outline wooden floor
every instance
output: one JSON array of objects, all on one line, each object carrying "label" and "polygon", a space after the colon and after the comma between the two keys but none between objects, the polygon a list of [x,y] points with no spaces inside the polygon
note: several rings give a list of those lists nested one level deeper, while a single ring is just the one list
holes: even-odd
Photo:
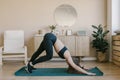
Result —
[{"label": "wooden floor", "polygon": [[[11,62],[5,62],[3,66],[0,67],[0,80],[120,80],[120,67],[117,66],[112,63],[104,63],[92,62],[88,61],[90,62],[86,61],[88,62],[82,62],[79,64],[83,65],[87,68],[91,68],[97,66],[100,70],[104,72],[104,75],[102,76],[52,76],[42,77],[44,76],[40,77],[20,77],[14,76],[14,72],[20,68],[24,66],[25,65],[21,62],[13,62],[9,61]],[[41,63],[36,65],[36,67],[50,67],[48,68],[53,67],[58,67],[62,68],[67,67],[67,64],[63,61],[49,61],[51,62],[47,62]]]}]

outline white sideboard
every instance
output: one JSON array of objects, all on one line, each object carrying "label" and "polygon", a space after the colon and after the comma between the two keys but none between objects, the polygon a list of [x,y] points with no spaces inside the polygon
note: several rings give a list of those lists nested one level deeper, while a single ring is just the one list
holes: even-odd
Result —
[{"label": "white sideboard", "polygon": [[[90,52],[89,50],[90,48],[90,41],[88,36],[57,36],[65,45],[67,47],[70,52],[72,56],[78,57],[85,56],[89,56]],[[35,51],[37,50],[40,44],[43,39],[43,36],[39,35],[35,35],[34,37],[34,41]],[[56,52],[54,50],[54,55],[52,56],[57,57],[58,56]],[[47,53],[44,52],[40,55],[44,55]]]}]

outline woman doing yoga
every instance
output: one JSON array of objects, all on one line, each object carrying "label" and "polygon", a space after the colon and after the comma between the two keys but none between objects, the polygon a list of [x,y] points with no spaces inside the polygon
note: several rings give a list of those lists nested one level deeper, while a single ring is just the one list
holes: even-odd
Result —
[{"label": "woman doing yoga", "polygon": [[[32,56],[30,60],[27,65],[27,69],[26,67],[27,72],[32,73],[32,70],[36,69],[34,67],[35,64],[46,61],[50,60],[53,56],[53,45],[55,49],[55,50],[61,58],[66,59],[66,62],[69,63],[67,64],[71,66],[76,70],[81,73],[89,75],[95,75],[95,73],[92,73],[87,71],[74,63],[70,53],[66,47],[64,45],[55,35],[51,33],[46,33],[48,34],[45,34],[44,38],[38,49]],[[46,55],[45,56],[37,57],[45,50],[46,51]]]}]

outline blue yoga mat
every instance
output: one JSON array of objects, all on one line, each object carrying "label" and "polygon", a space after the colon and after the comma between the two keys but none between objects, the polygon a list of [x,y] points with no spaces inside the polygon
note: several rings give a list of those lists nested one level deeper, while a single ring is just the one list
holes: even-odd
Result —
[{"label": "blue yoga mat", "polygon": [[[37,68],[35,71],[34,69],[32,73],[28,73],[25,71],[25,67],[23,67],[14,73],[16,74],[14,75],[19,76],[89,76],[85,74],[73,74],[67,73],[67,68]],[[101,70],[96,67],[89,70],[89,71],[97,74],[95,75],[98,76],[103,76],[103,72],[101,71],[99,71]]]}]

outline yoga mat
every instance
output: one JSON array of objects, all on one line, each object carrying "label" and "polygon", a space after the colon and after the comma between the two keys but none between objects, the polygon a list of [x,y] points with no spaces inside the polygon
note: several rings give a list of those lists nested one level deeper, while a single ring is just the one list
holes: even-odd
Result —
[{"label": "yoga mat", "polygon": [[[14,75],[19,76],[88,76],[90,75],[82,74],[73,74],[67,73],[67,68],[37,68],[35,71],[34,69],[32,73],[28,73],[25,71],[25,67],[23,67],[14,73],[16,74]],[[97,74],[94,76],[103,76],[103,72],[101,71],[99,71],[101,70],[96,67],[93,68],[88,71],[95,73]]]}]

